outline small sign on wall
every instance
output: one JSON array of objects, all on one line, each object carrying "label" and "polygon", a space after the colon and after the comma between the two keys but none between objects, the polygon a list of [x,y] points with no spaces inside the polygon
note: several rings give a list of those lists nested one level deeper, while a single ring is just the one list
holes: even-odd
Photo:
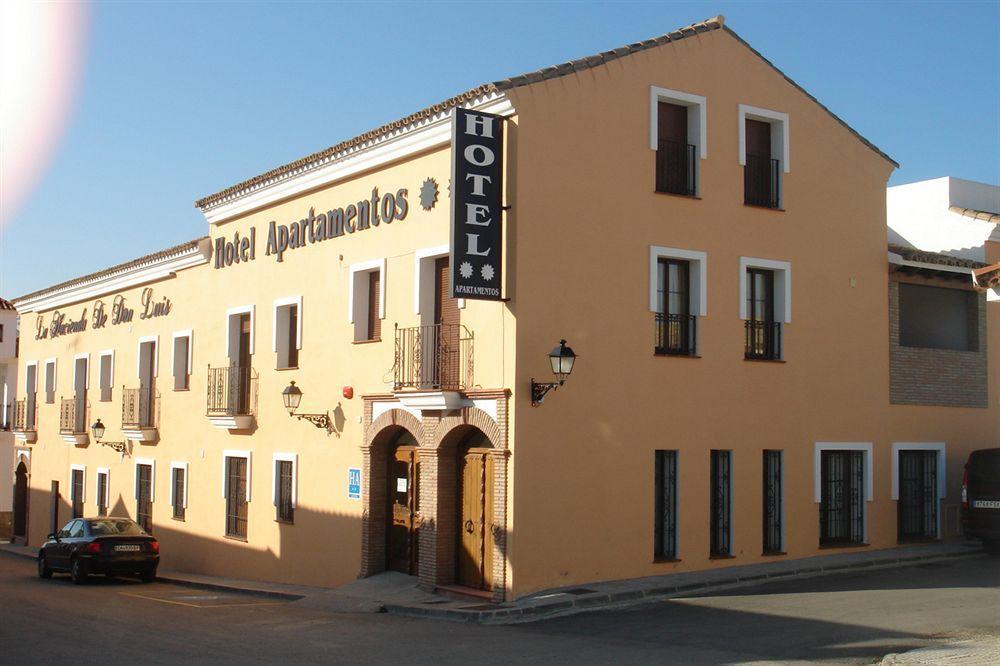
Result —
[{"label": "small sign on wall", "polygon": [[361,468],[348,468],[348,499],[360,499],[361,495]]}]

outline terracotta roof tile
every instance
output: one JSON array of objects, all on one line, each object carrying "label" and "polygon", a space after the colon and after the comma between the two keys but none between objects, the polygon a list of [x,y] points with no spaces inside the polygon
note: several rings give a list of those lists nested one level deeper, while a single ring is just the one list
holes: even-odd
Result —
[{"label": "terracotta roof tile", "polygon": [[0,298],[0,311],[9,310],[16,310],[12,302],[6,299]]},{"label": "terracotta roof tile", "polygon": [[976,210],[969,208],[965,208],[958,206],[950,206],[949,209],[952,212],[976,219],[997,224],[1000,224],[1000,213]]},{"label": "terracotta roof tile", "polygon": [[977,269],[986,266],[984,263],[962,258],[952,256],[947,254],[922,250],[916,248],[892,244],[888,244],[889,251],[899,255],[905,260],[940,265],[962,268]]}]

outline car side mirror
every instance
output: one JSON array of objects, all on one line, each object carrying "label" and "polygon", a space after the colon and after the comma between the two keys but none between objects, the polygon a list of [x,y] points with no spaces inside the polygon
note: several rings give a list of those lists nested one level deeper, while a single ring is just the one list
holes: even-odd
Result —
[{"label": "car side mirror", "polygon": [[54,533],[50,533],[47,535],[47,539],[57,541],[58,543],[59,539],[58,534]]}]

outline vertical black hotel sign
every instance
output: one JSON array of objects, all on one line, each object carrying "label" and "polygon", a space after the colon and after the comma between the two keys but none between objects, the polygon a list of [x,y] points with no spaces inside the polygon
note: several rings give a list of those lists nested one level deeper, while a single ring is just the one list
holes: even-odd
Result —
[{"label": "vertical black hotel sign", "polygon": [[456,107],[453,119],[452,147],[450,276],[452,297],[485,300],[501,300],[502,234],[502,192],[503,120],[501,116]]}]

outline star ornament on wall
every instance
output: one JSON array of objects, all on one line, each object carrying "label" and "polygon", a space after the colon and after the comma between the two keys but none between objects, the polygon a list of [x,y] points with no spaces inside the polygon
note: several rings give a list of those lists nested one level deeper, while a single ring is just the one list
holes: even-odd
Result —
[{"label": "star ornament on wall", "polygon": [[421,186],[419,195],[421,207],[425,210],[429,211],[434,207],[438,199],[439,189],[435,179],[431,178],[427,178]]},{"label": "star ornament on wall", "polygon": [[481,275],[484,280],[489,281],[493,279],[494,275],[494,268],[488,264],[484,264],[481,269]]},{"label": "star ornament on wall", "polygon": [[473,269],[472,265],[468,262],[463,262],[459,267],[459,272],[462,277],[466,279],[470,278],[473,273]]}]

